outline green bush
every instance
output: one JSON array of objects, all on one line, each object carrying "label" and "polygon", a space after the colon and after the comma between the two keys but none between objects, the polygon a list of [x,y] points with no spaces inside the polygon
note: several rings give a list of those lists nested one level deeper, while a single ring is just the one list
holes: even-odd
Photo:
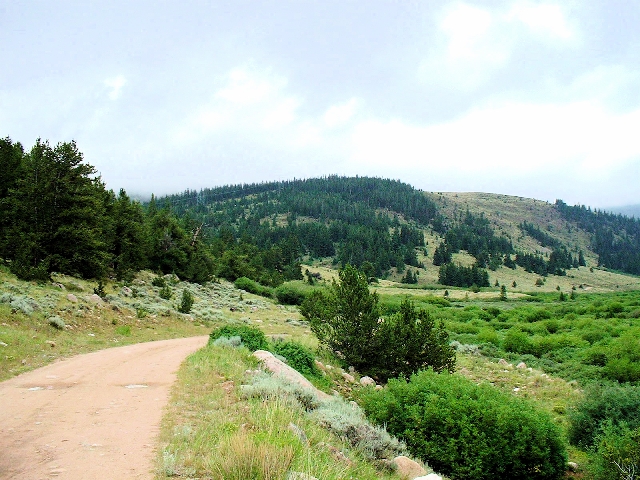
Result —
[{"label": "green bush", "polygon": [[529,403],[501,392],[487,384],[478,385],[461,376],[423,371],[407,380],[390,380],[385,390],[366,389],[359,393],[361,404],[370,419],[380,425],[385,425],[389,432],[405,441],[412,454],[428,462],[437,471],[455,480],[460,479],[558,479],[563,477],[566,465],[566,452],[561,433],[548,414],[537,410]]},{"label": "green bush", "polygon": [[533,354],[534,349],[529,336],[516,326],[507,331],[503,340],[503,349],[508,352],[523,354]]},{"label": "green bush", "polygon": [[193,295],[188,289],[184,289],[182,295],[181,302],[177,309],[181,313],[187,314],[190,313],[194,300]]},{"label": "green bush", "polygon": [[169,285],[165,284],[160,290],[159,293],[160,298],[167,300],[171,299],[172,295],[172,291]]},{"label": "green bush", "polygon": [[315,359],[313,353],[301,344],[294,341],[275,341],[270,344],[269,350],[273,353],[282,356],[287,360],[287,364],[302,374],[316,376],[319,372],[315,364]]},{"label": "green bush", "polygon": [[640,427],[633,429],[623,426],[615,427],[609,424],[603,428],[602,432],[597,439],[597,444],[589,469],[594,480],[628,480],[637,478],[634,474],[640,473]]},{"label": "green bush", "polygon": [[304,301],[306,297],[304,292],[297,289],[290,285],[281,285],[275,289],[275,296],[279,303],[287,305],[301,305]]},{"label": "green bush", "polygon": [[165,287],[166,285],[166,280],[161,276],[155,276],[152,281],[152,285],[156,287]]},{"label": "green bush", "polygon": [[213,344],[218,338],[224,337],[231,338],[236,336],[241,338],[244,345],[251,351],[262,350],[266,350],[268,347],[268,343],[264,334],[260,329],[244,325],[227,325],[214,330],[210,335],[209,344]]},{"label": "green bush", "polygon": [[237,288],[253,294],[259,295],[264,297],[271,298],[273,297],[273,289],[262,285],[257,282],[246,277],[241,277],[235,280],[234,285]]},{"label": "green bush", "polygon": [[599,434],[606,425],[617,427],[624,424],[631,428],[640,428],[640,386],[622,385],[611,385],[594,385],[587,389],[583,398],[570,409],[568,414],[569,422],[568,436],[570,443],[586,449],[595,445]]}]

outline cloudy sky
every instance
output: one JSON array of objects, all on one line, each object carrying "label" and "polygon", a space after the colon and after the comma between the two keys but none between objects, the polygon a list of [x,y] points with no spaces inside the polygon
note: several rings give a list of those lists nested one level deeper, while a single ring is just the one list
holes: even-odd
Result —
[{"label": "cloudy sky", "polygon": [[124,188],[131,194],[162,194],[222,185],[337,174],[386,177],[402,180],[427,191],[483,191],[584,204],[603,208],[640,202],[640,3],[626,0],[498,1],[377,0],[259,1],[107,1],[0,0],[0,133],[30,148],[39,136],[54,143],[75,140],[87,161],[98,169],[109,188]]}]

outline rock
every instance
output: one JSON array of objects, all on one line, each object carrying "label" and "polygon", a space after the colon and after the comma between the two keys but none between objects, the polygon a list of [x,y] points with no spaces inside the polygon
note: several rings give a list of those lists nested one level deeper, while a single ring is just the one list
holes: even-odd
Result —
[{"label": "rock", "polygon": [[63,286],[61,283],[53,282],[55,283],[52,283],[53,286],[61,290],[65,290],[64,284]]},{"label": "rock", "polygon": [[402,478],[406,480],[412,480],[419,477],[423,476],[427,474],[426,470],[417,462],[405,456],[399,456],[394,458],[392,462],[395,465],[397,474]]},{"label": "rock", "polygon": [[579,467],[577,463],[573,462],[568,462],[567,466],[569,471],[574,473],[579,471]]},{"label": "rock", "polygon": [[526,363],[525,362],[521,362],[517,364],[516,368],[519,369],[526,369],[527,367]]},{"label": "rock", "polygon": [[74,295],[75,294],[69,293],[66,297],[68,301],[69,301],[72,303],[76,303],[78,302],[78,298]]},{"label": "rock", "polygon": [[375,391],[376,390],[378,391],[383,389],[382,385],[376,385],[375,387]]},{"label": "rock", "polygon": [[312,390],[319,399],[328,399],[332,397],[317,389],[301,374],[277,358],[269,352],[262,350],[257,350],[252,354],[263,363],[265,367],[275,375],[279,376],[292,383],[296,383],[304,387]]},{"label": "rock", "polygon": [[54,341],[48,340],[45,342],[52,348],[53,348],[57,345],[56,344]]},{"label": "rock", "polygon": [[508,362],[504,359],[501,358],[498,362],[499,365],[504,366],[508,366]]},{"label": "rock", "polygon": [[86,299],[89,303],[92,303],[97,305],[101,305],[103,304],[103,300],[102,299],[99,295],[95,294],[94,294],[87,296]]},{"label": "rock", "polygon": [[367,386],[376,385],[375,381],[370,377],[369,376],[365,376],[360,378],[360,384],[364,386]]},{"label": "rock", "polygon": [[356,381],[354,377],[350,374],[345,372],[342,372],[342,376],[344,379],[345,380],[351,383],[355,383]]},{"label": "rock", "polygon": [[131,288],[125,286],[121,289],[121,293],[125,296],[128,297],[132,296],[133,292]]},{"label": "rock", "polygon": [[355,368],[353,366],[349,366],[348,369],[349,373],[351,374],[355,373]]},{"label": "rock", "polygon": [[6,347],[8,346],[9,345],[4,342],[0,341],[0,346],[5,347]]}]

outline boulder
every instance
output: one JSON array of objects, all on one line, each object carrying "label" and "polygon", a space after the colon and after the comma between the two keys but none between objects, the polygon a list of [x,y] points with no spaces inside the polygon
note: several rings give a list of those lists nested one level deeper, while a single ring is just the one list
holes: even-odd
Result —
[{"label": "boulder", "polygon": [[342,376],[344,379],[345,380],[351,383],[355,383],[355,379],[351,374],[344,372],[342,372]]},{"label": "boulder", "polygon": [[517,364],[516,368],[519,369],[526,369],[527,367],[526,363],[525,362],[521,362]]},{"label": "boulder", "polygon": [[95,294],[90,295],[86,297],[87,302],[92,303],[96,305],[101,305],[104,303],[103,302],[102,298],[98,295],[94,293]]},{"label": "boulder", "polygon": [[508,362],[504,359],[501,358],[498,362],[499,365],[504,366],[508,366]]},{"label": "boulder", "polygon": [[369,386],[376,385],[376,383],[372,378],[368,376],[365,376],[360,378],[360,384],[364,386]]},{"label": "boulder", "polygon": [[78,299],[74,294],[70,293],[67,296],[67,300],[71,302],[72,303],[77,303],[78,301]]},{"label": "boulder", "polygon": [[405,456],[399,456],[394,458],[392,462],[396,468],[396,472],[399,476],[405,480],[413,480],[419,477],[421,477],[427,474],[426,470],[417,462]]},{"label": "boulder", "polygon": [[257,350],[252,354],[262,362],[265,368],[273,373],[273,375],[279,376],[292,383],[296,383],[313,391],[319,399],[328,399],[332,397],[314,387],[304,376],[294,369],[275,357],[272,353],[262,350]]}]

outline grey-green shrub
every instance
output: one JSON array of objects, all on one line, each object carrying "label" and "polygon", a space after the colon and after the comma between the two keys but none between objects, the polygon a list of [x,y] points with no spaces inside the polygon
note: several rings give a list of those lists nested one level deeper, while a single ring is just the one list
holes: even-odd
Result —
[{"label": "grey-green shrub", "polygon": [[549,480],[563,478],[566,465],[566,451],[561,432],[547,413],[537,410],[529,403],[501,392],[487,384],[477,385],[464,377],[445,373],[437,374],[432,371],[422,371],[412,376],[410,380],[392,379],[384,390],[364,389],[359,394],[361,403],[369,419],[380,425],[385,425],[389,432],[405,441],[412,454],[428,462],[437,471],[455,480],[468,479],[480,480],[509,479]]},{"label": "grey-green shrub", "polygon": [[292,402],[299,405],[307,411],[311,411],[315,409],[320,405],[320,401],[313,390],[291,382],[280,377],[270,375],[263,372],[253,376],[250,384],[241,386],[241,391],[244,398],[259,398],[265,400],[275,400],[277,399]]},{"label": "grey-green shrub", "polygon": [[388,459],[406,453],[406,445],[391,435],[382,427],[371,425],[359,407],[347,403],[341,399],[335,399],[323,403],[313,412],[313,416],[320,424],[340,437],[346,439],[351,445],[359,450],[370,460]]},{"label": "grey-green shrub", "polygon": [[65,328],[65,323],[63,319],[61,317],[57,316],[53,316],[48,318],[48,324],[57,329],[62,330]]},{"label": "grey-green shrub", "polygon": [[229,347],[236,348],[243,347],[244,345],[240,336],[225,337],[219,337],[214,341],[212,343],[213,346]]}]

